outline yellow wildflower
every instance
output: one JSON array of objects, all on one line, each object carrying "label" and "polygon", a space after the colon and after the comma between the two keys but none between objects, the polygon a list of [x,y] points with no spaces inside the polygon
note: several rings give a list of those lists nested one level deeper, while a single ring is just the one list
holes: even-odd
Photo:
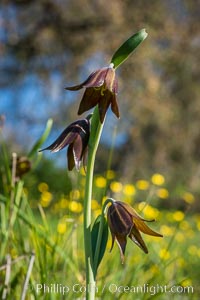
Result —
[{"label": "yellow wildflower", "polygon": [[147,205],[144,209],[144,211],[143,211],[146,217],[147,215],[149,218],[156,219],[158,217],[159,213],[158,209],[155,208],[149,205]]},{"label": "yellow wildflower", "polygon": [[94,210],[99,208],[99,204],[97,200],[96,199],[92,199],[91,204],[91,208]]},{"label": "yellow wildflower", "polygon": [[174,233],[174,229],[173,228],[166,225],[162,225],[160,230],[164,237],[165,236],[172,236]]},{"label": "yellow wildflower", "polygon": [[101,216],[102,210],[100,208],[95,210],[94,211],[94,217],[97,218],[100,214]]},{"label": "yellow wildflower", "polygon": [[143,201],[138,204],[138,209],[143,212],[144,215],[150,218],[155,219],[158,217],[159,213],[158,209],[155,208]]},{"label": "yellow wildflower", "polygon": [[185,192],[182,196],[183,200],[187,203],[190,204],[194,203],[195,199],[193,194],[188,192]]},{"label": "yellow wildflower", "polygon": [[178,222],[179,222],[183,220],[185,215],[184,214],[182,211],[177,211],[173,213],[173,219]]},{"label": "yellow wildflower", "polygon": [[48,187],[47,183],[43,182],[41,182],[40,184],[39,182],[38,189],[41,193],[44,192],[48,191]]},{"label": "yellow wildflower", "polygon": [[188,278],[184,280],[181,285],[185,287],[189,287],[193,285],[192,280],[189,278]]},{"label": "yellow wildflower", "polygon": [[123,193],[127,196],[132,196],[136,193],[136,189],[135,189],[134,185],[130,184],[125,184],[127,185],[124,185],[123,189]]},{"label": "yellow wildflower", "polygon": [[80,203],[76,201],[71,201],[69,204],[69,208],[72,212],[79,213],[81,212],[83,208],[81,203]]},{"label": "yellow wildflower", "polygon": [[60,208],[63,209],[67,208],[69,204],[69,201],[65,198],[64,197],[60,199],[59,204]]},{"label": "yellow wildflower", "polygon": [[160,258],[164,260],[168,260],[170,257],[170,252],[169,251],[165,249],[161,249],[159,253]]},{"label": "yellow wildflower", "polygon": [[147,190],[149,187],[149,182],[146,180],[138,180],[136,183],[136,187],[140,190]]},{"label": "yellow wildflower", "polygon": [[163,188],[161,188],[157,190],[156,193],[159,198],[163,199],[167,199],[169,197],[169,193],[167,189]]},{"label": "yellow wildflower", "polygon": [[158,185],[159,186],[164,184],[165,183],[165,179],[164,176],[158,173],[155,173],[151,178],[151,180],[154,185]]},{"label": "yellow wildflower", "polygon": [[112,191],[112,192],[117,193],[121,192],[123,187],[122,183],[117,181],[113,181],[112,183],[111,181],[110,188]]},{"label": "yellow wildflower", "polygon": [[65,233],[67,228],[66,223],[67,222],[62,222],[64,221],[60,222],[59,222],[57,226],[57,232],[60,234],[64,234]]},{"label": "yellow wildflower", "polygon": [[42,207],[48,207],[52,199],[52,194],[50,192],[46,191],[42,193],[40,199],[40,203]]},{"label": "yellow wildflower", "polygon": [[96,187],[101,188],[105,188],[106,186],[106,182],[107,184],[106,178],[102,177],[104,176],[99,176],[95,179],[95,183]]}]

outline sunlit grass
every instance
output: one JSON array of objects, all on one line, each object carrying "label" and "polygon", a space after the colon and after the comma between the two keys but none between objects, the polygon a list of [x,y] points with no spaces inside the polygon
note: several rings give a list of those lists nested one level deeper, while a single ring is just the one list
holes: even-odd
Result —
[{"label": "sunlit grass", "polygon": [[[138,179],[134,182],[121,182],[113,170],[108,170],[105,176],[97,175],[94,179],[94,197],[92,201],[93,219],[101,213],[101,206],[108,194],[117,200],[125,201],[132,205],[146,220],[157,220],[150,226],[163,235],[163,239],[158,239],[148,236],[143,236],[149,252],[146,256],[132,241],[128,239],[124,265],[121,264],[119,250],[116,244],[110,254],[111,241],[109,237],[105,255],[99,269],[96,294],[99,299],[134,299],[148,299],[153,296],[159,299],[169,299],[167,294],[159,292],[152,296],[150,292],[143,292],[137,295],[119,290],[114,291],[115,286],[121,287],[152,286],[166,286],[170,287],[176,285],[184,287],[191,286],[198,292],[198,288],[200,272],[200,249],[198,241],[198,232],[200,228],[200,213],[190,214],[189,208],[195,201],[194,195],[186,190],[180,196],[186,210],[176,209],[167,210],[162,208],[162,204],[169,200],[171,196],[170,191],[167,187],[165,178],[162,174],[154,173],[150,179],[146,178]],[[8,282],[11,292],[6,299],[20,299],[23,287],[29,266],[31,255],[35,257],[29,283],[29,288],[26,294],[26,299],[62,299],[59,293],[36,290],[37,284],[58,284],[71,288],[65,299],[83,299],[84,295],[83,289],[77,289],[85,285],[85,275],[83,244],[83,203],[85,175],[81,170],[78,188],[72,189],[69,193],[60,195],[54,194],[47,182],[40,182],[36,187],[39,192],[39,198],[29,201],[29,192],[26,188],[22,188],[22,180],[15,184],[14,199],[14,205],[10,216],[10,194],[1,193],[0,198],[1,228],[1,252],[0,263],[1,293],[5,292],[5,280],[8,270],[8,262],[11,261],[10,275]],[[198,299],[198,293],[193,294],[181,294],[183,299]],[[76,283],[77,292],[71,290]],[[178,300],[180,295],[176,294]]]}]

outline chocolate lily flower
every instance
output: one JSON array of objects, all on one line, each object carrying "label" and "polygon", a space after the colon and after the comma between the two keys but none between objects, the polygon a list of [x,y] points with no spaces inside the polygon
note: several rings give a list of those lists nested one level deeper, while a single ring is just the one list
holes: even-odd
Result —
[{"label": "chocolate lily flower", "polygon": [[118,91],[118,84],[117,80],[115,76],[115,70],[112,63],[110,66],[105,68],[99,69],[94,72],[82,83],[78,85],[64,88],[68,90],[74,91],[78,90],[82,88],[86,88],[82,99],[79,107],[78,114],[79,115],[92,108],[98,104],[99,110],[100,119],[101,123],[103,123],[105,115],[108,109],[109,105],[111,105],[111,109],[115,115],[119,118],[119,112],[118,105],[116,99],[116,95]]},{"label": "chocolate lily flower", "polygon": [[25,156],[18,156],[20,157],[16,157],[16,161],[13,160],[13,158],[10,166],[11,170],[15,169],[15,180],[16,182],[20,180],[19,179],[23,177],[24,174],[28,173],[31,169],[31,162],[29,158]]},{"label": "chocolate lily flower", "polygon": [[[119,247],[121,256],[122,264],[124,261],[124,257],[127,240],[127,236],[138,246],[146,253],[148,253],[148,250],[141,236],[140,231],[146,234],[159,237],[162,237],[162,235],[152,230],[144,223],[145,219],[141,218],[131,206],[123,202],[119,201],[113,201],[109,207],[107,212],[108,224],[111,232],[112,238],[112,242],[111,251],[113,247],[115,239]],[[153,221],[155,220],[150,220]]]},{"label": "chocolate lily flower", "polygon": [[86,119],[78,120],[69,125],[51,145],[39,151],[50,150],[51,152],[55,152],[59,151],[65,147],[69,145],[67,153],[68,163],[68,169],[71,170],[75,167],[79,172],[81,162],[83,159],[83,165],[85,165],[85,161],[87,152],[88,145],[90,133],[90,124],[89,120],[91,117],[91,113]]},{"label": "chocolate lily flower", "polygon": [[19,177],[20,178],[25,174],[31,170],[31,161],[26,157],[17,157],[16,166],[16,177]]}]

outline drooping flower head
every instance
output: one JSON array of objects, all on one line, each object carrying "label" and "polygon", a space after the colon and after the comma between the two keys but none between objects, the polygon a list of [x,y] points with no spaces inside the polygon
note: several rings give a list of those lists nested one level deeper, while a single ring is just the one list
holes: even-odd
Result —
[{"label": "drooping flower head", "polygon": [[16,182],[24,176],[22,175],[24,175],[30,171],[32,166],[31,160],[27,157],[25,156],[17,156],[15,153],[16,157],[16,160],[11,159],[13,160],[12,161],[10,165],[10,168],[15,170],[15,180]]},{"label": "drooping flower head", "polygon": [[70,124],[60,135],[51,145],[39,151],[49,150],[52,152],[56,152],[62,150],[64,147],[69,146],[67,151],[68,167],[69,170],[72,170],[75,166],[78,171],[80,168],[81,162],[83,159],[83,165],[85,165],[86,156],[87,152],[88,145],[90,133],[90,123],[89,119],[90,119],[92,115],[90,114],[86,119],[78,120]]},{"label": "drooping flower head", "polygon": [[100,120],[102,124],[109,106],[111,105],[111,109],[115,115],[119,118],[119,112],[118,105],[116,100],[116,96],[118,91],[118,83],[115,74],[115,70],[112,63],[110,66],[105,68],[99,69],[94,72],[82,83],[78,85],[64,88],[68,90],[74,91],[78,90],[82,88],[86,88],[82,99],[79,108],[78,113],[79,115],[92,108],[98,104],[99,110]]},{"label": "drooping flower head", "polygon": [[19,177],[20,178],[25,174],[31,170],[31,163],[30,159],[27,159],[29,158],[24,156],[22,157],[17,157],[16,166],[16,177]]},{"label": "drooping flower head", "polygon": [[[119,201],[114,201],[114,199],[109,207],[107,213],[108,224],[111,232],[112,238],[112,244],[111,249],[112,251],[115,239],[119,247],[121,256],[122,264],[124,261],[124,257],[127,241],[127,236],[138,246],[146,253],[148,253],[148,250],[142,237],[140,232],[146,233],[144,234],[160,237],[162,237],[162,235],[154,231],[147,226],[144,222],[147,221],[139,216],[133,208],[129,205],[123,202]],[[150,222],[155,220],[151,220]]]}]

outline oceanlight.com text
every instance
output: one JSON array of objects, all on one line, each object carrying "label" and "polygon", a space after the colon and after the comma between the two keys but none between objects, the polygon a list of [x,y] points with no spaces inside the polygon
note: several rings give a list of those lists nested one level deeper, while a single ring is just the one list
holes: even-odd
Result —
[{"label": "oceanlight.com text", "polygon": [[140,293],[154,295],[160,293],[164,293],[179,294],[183,293],[185,294],[189,294],[194,292],[194,290],[193,286],[185,286],[175,285],[170,287],[166,285],[158,285],[160,284],[152,285],[146,284],[139,286],[141,285],[135,286],[126,286],[118,285],[114,283],[111,283],[108,288],[110,293],[138,293],[136,294]]},{"label": "oceanlight.com text", "polygon": [[171,286],[165,285],[161,285],[157,284],[153,285],[146,284],[135,286],[122,285],[114,283],[105,284],[102,286],[92,285],[86,287],[86,286],[79,283],[75,283],[72,285],[66,285],[58,283],[36,283],[35,285],[29,286],[30,290],[34,289],[37,294],[60,294],[64,295],[69,294],[85,294],[87,290],[93,290],[94,288],[96,294],[100,295],[104,293],[105,294],[147,294],[151,295],[160,294],[194,294],[194,286],[187,286],[175,285]]}]

